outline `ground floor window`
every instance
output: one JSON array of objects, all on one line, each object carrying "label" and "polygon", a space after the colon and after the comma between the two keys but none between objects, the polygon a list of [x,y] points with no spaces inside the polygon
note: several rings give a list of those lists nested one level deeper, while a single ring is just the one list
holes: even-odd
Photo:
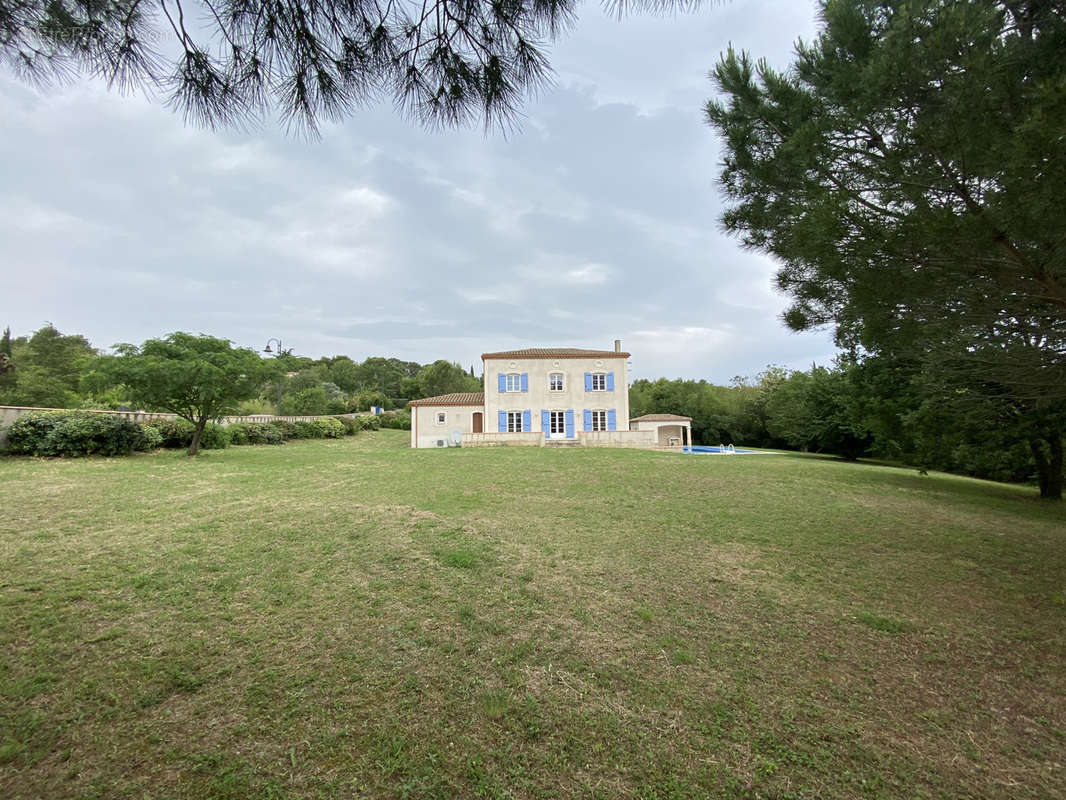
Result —
[{"label": "ground floor window", "polygon": [[607,412],[604,410],[593,410],[591,413],[591,430],[596,431],[607,431]]},{"label": "ground floor window", "polygon": [[522,412],[518,411],[507,412],[507,432],[522,432]]}]

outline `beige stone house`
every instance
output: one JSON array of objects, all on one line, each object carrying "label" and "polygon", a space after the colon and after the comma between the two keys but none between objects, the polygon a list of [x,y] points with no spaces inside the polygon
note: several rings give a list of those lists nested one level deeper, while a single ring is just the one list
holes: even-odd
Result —
[{"label": "beige stone house", "polygon": [[[691,419],[672,417],[658,421],[640,418],[634,428],[629,418],[627,361],[631,354],[623,351],[617,339],[613,350],[566,348],[535,348],[482,354],[485,392],[453,394],[421,399],[410,403],[412,415],[411,446],[417,448],[502,445],[555,446],[580,445],[627,447],[674,446],[674,429],[687,430],[690,444]],[[664,426],[671,429],[667,434],[659,430]]]}]

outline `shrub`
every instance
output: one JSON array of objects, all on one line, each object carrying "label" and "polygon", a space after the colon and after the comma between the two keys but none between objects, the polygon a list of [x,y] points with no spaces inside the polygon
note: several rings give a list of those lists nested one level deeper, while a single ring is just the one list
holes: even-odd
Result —
[{"label": "shrub", "polygon": [[345,426],[335,418],[320,418],[315,420],[305,421],[299,421],[295,423],[303,438],[341,438],[346,434]]},{"label": "shrub", "polygon": [[354,435],[363,429],[359,421],[359,417],[339,416],[334,418],[344,426],[346,435]]},{"label": "shrub", "polygon": [[381,414],[379,418],[379,423],[382,428],[406,430],[410,430],[411,426],[411,416],[409,412],[403,411]]},{"label": "shrub", "polygon": [[379,430],[381,427],[381,421],[377,415],[369,415],[360,417],[361,422],[365,430]]},{"label": "shrub", "polygon": [[271,423],[237,423],[226,427],[230,437],[230,445],[282,444],[284,440],[281,432],[278,427]]},{"label": "shrub", "polygon": [[[179,418],[153,420],[145,424],[156,429],[162,438],[162,448],[188,448],[191,443],[194,430],[194,425],[186,420]],[[214,423],[207,423],[201,438],[201,447],[205,449],[223,449],[229,444],[229,435],[224,428]]]},{"label": "shrub", "polygon": [[21,454],[30,455],[38,453],[45,440],[57,423],[59,418],[66,412],[31,412],[20,416],[13,422],[9,429],[7,444],[7,452],[13,454]]},{"label": "shrub", "polygon": [[9,435],[9,448],[10,452],[46,456],[76,457],[95,454],[107,456],[127,455],[136,450],[143,450],[146,446],[144,433],[139,425],[122,416],[81,411],[27,414],[15,421]]},{"label": "shrub", "polygon": [[302,434],[296,423],[291,421],[277,419],[279,420],[273,420],[270,424],[274,426],[279,432],[284,440],[303,438]]},{"label": "shrub", "polygon": [[214,423],[206,423],[201,439],[200,447],[204,449],[224,449],[230,444],[230,436],[226,428]]},{"label": "shrub", "polygon": [[159,433],[162,438],[160,446],[166,448],[188,448],[191,442],[194,426],[185,419],[176,418],[174,419],[157,419],[146,423],[146,427],[152,427]]},{"label": "shrub", "polygon": [[162,446],[163,438],[157,427],[147,424],[142,424],[141,428],[144,439],[144,444],[143,449],[149,451]]}]

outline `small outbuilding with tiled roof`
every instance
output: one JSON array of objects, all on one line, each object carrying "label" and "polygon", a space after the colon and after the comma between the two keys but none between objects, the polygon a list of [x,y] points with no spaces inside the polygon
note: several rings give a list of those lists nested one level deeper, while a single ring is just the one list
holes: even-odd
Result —
[{"label": "small outbuilding with tiled roof", "polygon": [[656,435],[656,443],[665,446],[692,445],[692,435],[691,428],[692,418],[673,414],[648,414],[630,420],[630,430],[654,431]]},{"label": "small outbuilding with tiled roof", "polygon": [[409,403],[411,410],[411,447],[418,448],[444,447],[459,445],[464,434],[481,433],[484,429],[484,393],[455,393],[415,400]]}]

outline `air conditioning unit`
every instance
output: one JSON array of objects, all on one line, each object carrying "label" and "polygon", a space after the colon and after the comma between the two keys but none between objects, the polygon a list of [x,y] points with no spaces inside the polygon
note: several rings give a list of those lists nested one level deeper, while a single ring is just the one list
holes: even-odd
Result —
[{"label": "air conditioning unit", "polygon": [[436,446],[439,447],[446,447],[448,442],[444,439],[439,439],[437,440],[436,441]]}]

